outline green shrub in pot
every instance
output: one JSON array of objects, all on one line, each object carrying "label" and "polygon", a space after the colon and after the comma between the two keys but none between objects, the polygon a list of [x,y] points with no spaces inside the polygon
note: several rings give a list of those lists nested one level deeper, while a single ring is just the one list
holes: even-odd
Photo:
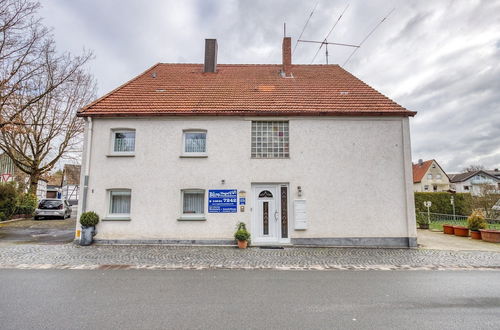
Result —
[{"label": "green shrub in pot", "polygon": [[477,209],[475,209],[467,219],[467,222],[469,230],[474,231],[478,231],[481,229],[486,229],[488,225],[488,224],[482,211]]},{"label": "green shrub in pot", "polygon": [[99,221],[99,217],[96,213],[92,211],[87,211],[89,212],[84,212],[80,217],[80,223],[82,227],[93,227],[97,225]]}]

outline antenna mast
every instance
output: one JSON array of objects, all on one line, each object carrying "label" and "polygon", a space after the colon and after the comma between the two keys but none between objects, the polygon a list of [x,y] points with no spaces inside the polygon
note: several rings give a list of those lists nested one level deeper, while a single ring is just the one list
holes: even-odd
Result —
[{"label": "antenna mast", "polygon": [[[296,43],[300,42],[319,43],[320,45],[311,62],[311,64],[313,63],[319,52],[324,45],[325,47],[325,52],[326,64],[329,64],[329,58],[328,45],[345,46],[350,47],[354,47],[358,48],[360,46],[356,45],[345,44],[329,42],[327,40],[330,35],[333,31],[336,26],[339,22],[350,5],[348,3],[337,20],[332,27],[326,36],[323,41],[302,40],[301,41],[300,36]],[[307,21],[306,24],[307,26]]]}]

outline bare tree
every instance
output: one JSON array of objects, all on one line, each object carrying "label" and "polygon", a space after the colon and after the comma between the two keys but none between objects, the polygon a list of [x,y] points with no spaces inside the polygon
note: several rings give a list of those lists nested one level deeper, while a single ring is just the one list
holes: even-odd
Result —
[{"label": "bare tree", "polygon": [[484,170],[486,168],[482,165],[478,164],[474,164],[467,166],[468,167],[462,169],[462,171],[463,173],[476,171],[480,170]]},{"label": "bare tree", "polygon": [[38,182],[42,175],[52,170],[59,160],[81,150],[81,140],[83,128],[83,119],[76,117],[76,111],[95,98],[96,84],[92,76],[80,68],[57,88],[46,94],[36,102],[32,104],[15,117],[16,124],[9,124],[0,128],[0,147],[13,161],[20,170],[29,175],[29,191],[35,194]]},{"label": "bare tree", "polygon": [[89,52],[85,52],[80,56],[72,56],[68,53],[58,54],[55,50],[55,43],[49,30],[41,24],[41,20],[35,16],[40,6],[39,3],[26,0],[0,0],[0,128],[11,124],[23,124],[17,121],[19,115],[32,105],[38,102],[49,93],[56,89],[73,76],[93,55]]}]

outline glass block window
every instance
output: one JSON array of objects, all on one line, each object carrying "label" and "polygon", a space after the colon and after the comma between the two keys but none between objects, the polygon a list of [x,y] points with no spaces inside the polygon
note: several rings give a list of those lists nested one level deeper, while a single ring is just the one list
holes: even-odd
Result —
[{"label": "glass block window", "polygon": [[135,151],[135,131],[133,130],[121,130],[119,131],[114,131],[113,134],[114,142],[114,146],[113,151],[119,153],[130,153]]},{"label": "glass block window", "polygon": [[130,215],[131,197],[131,190],[109,190],[110,198],[110,204],[109,215]]},{"label": "glass block window", "polygon": [[183,200],[183,215],[199,215],[204,214],[204,208],[205,190],[182,190]]},{"label": "glass block window", "polygon": [[252,121],[252,132],[251,136],[252,140],[251,145],[251,158],[289,158],[289,121]]},{"label": "glass block window", "polygon": [[189,131],[185,131],[184,134],[184,150],[183,150],[185,154],[202,154],[206,153],[206,132],[201,131],[199,132]]}]

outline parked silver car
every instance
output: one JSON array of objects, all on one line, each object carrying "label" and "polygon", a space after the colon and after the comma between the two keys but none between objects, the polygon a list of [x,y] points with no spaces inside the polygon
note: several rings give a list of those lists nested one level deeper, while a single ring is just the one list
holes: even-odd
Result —
[{"label": "parked silver car", "polygon": [[71,217],[71,213],[72,211],[71,207],[67,201],[63,199],[42,199],[39,203],[34,215],[34,219],[37,220],[43,218],[60,218],[65,219]]}]

